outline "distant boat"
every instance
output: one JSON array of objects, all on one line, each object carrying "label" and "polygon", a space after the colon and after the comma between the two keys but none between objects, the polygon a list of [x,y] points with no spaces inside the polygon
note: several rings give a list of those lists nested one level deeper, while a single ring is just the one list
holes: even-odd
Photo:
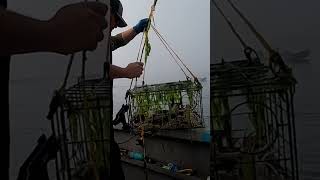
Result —
[{"label": "distant boat", "polygon": [[294,53],[289,51],[284,51],[286,54],[296,58],[304,58],[309,57],[311,53],[309,49],[305,49],[307,50],[304,50],[297,52]]},{"label": "distant boat", "polygon": [[288,51],[289,50],[284,51],[281,53],[280,53],[285,61],[293,63],[310,63],[310,57],[309,59],[311,52],[309,49],[307,49],[300,51],[296,52]]},{"label": "distant boat", "polygon": [[[280,54],[285,62],[286,63],[296,64],[305,63],[310,63],[311,59],[310,58],[311,51],[308,49],[303,50],[296,52],[294,52],[286,50],[282,51],[278,49],[277,50]],[[264,52],[260,50],[258,50],[257,53],[261,61],[262,60],[268,58],[268,55]]]},{"label": "distant boat", "polygon": [[201,77],[203,78],[199,78],[199,81],[203,83],[207,81],[207,77]]}]

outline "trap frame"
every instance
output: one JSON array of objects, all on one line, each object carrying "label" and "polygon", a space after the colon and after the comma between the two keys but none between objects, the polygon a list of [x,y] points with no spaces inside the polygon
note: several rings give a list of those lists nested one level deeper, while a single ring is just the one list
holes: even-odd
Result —
[{"label": "trap frame", "polygon": [[110,169],[110,146],[111,138],[110,134],[111,130],[112,112],[112,87],[110,81],[103,79],[94,79],[82,81],[61,92],[57,92],[55,97],[58,103],[56,112],[52,121],[52,126],[53,134],[60,139],[60,150],[57,155],[56,163],[57,179],[69,180],[77,177],[80,179],[86,176],[97,179],[107,176]]},{"label": "trap frame", "polygon": [[244,60],[225,62],[215,64],[211,64],[211,127],[212,140],[211,147],[211,174],[213,178],[218,180],[228,176],[239,179],[290,179],[294,180],[298,179],[298,171],[295,126],[293,101],[295,85],[295,81],[290,74],[283,74],[279,76],[268,67],[258,61]]},{"label": "trap frame", "polygon": [[[86,66],[87,56],[86,51],[82,51],[82,60],[81,75],[76,83],[66,86],[75,54],[71,55],[62,87],[56,91],[51,101],[49,113],[47,117],[51,122],[52,133],[58,140],[60,147],[55,159],[56,177],[57,180],[108,179],[111,175],[110,167],[111,155],[112,128],[113,106],[113,84],[109,77],[109,68],[112,63],[111,46],[110,40],[111,34],[110,23],[111,11],[108,10],[106,17],[109,17],[108,21],[107,34],[104,39],[107,43],[106,51],[106,59],[104,63],[102,77],[92,79],[86,78]],[[110,1],[106,0],[106,4],[110,10]]]},{"label": "trap frame", "polygon": [[141,86],[136,87],[127,91],[127,103],[129,106],[128,116],[130,125],[135,128],[142,127],[154,129],[175,129],[194,128],[203,127],[203,120],[202,113],[203,115],[202,100],[202,85],[197,81],[185,80],[187,81],[182,81],[166,83]]}]

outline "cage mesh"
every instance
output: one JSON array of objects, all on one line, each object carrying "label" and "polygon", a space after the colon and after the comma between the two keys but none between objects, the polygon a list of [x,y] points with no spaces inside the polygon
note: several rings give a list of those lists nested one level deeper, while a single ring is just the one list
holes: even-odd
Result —
[{"label": "cage mesh", "polygon": [[161,129],[171,129],[192,128],[203,127],[202,110],[202,84],[188,80],[187,81],[183,81],[159,84],[148,85],[134,88],[127,92],[127,98],[129,106],[129,120],[131,125],[136,128],[143,127],[146,129],[150,128]]},{"label": "cage mesh", "polygon": [[55,135],[60,138],[61,142],[60,149],[56,162],[57,174],[57,179],[69,180],[77,178],[82,179],[85,177],[96,179],[104,179],[108,176],[110,168],[110,137],[112,114],[112,102],[111,83],[104,79],[95,79],[82,81],[59,93],[60,99],[59,107],[52,125]]},{"label": "cage mesh", "polygon": [[268,67],[259,62],[244,60],[224,62],[211,65],[211,128],[212,132],[211,170],[211,174],[214,179],[223,179],[229,177],[239,179],[298,179],[297,155],[296,148],[294,117],[293,101],[295,82],[290,74],[275,75]]}]

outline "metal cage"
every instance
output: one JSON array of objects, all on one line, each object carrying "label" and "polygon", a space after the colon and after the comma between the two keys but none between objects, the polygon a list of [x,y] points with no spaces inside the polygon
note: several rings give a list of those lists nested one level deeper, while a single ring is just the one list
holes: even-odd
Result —
[{"label": "metal cage", "polygon": [[110,81],[103,79],[94,79],[80,82],[61,92],[57,93],[55,97],[58,103],[58,108],[54,116],[52,123],[53,134],[60,139],[60,149],[57,155],[56,164],[57,179],[67,180],[76,179],[83,179],[87,178],[94,179],[105,179],[110,173],[110,138],[112,115],[112,87]]},{"label": "metal cage", "polygon": [[129,105],[128,118],[132,127],[136,128],[143,127],[146,129],[175,129],[192,128],[203,127],[202,89],[202,87],[200,83],[187,80],[188,81],[183,81],[159,84],[148,85],[134,88],[127,92],[127,104]]},{"label": "metal cage", "polygon": [[268,67],[257,61],[239,60],[240,61],[223,62],[215,64],[211,64],[211,100],[211,131],[212,135],[211,166],[211,175],[213,179],[217,180],[226,178],[251,180],[256,179],[290,179],[295,180],[299,178],[298,173],[296,141],[295,136],[295,129],[293,99],[295,85],[295,81],[289,74],[275,75]]}]

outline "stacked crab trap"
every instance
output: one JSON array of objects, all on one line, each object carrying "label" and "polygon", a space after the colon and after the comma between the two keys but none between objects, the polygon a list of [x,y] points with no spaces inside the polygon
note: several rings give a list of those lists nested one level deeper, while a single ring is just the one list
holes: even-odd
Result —
[{"label": "stacked crab trap", "polygon": [[52,128],[55,136],[60,138],[60,149],[56,161],[57,178],[64,180],[70,180],[79,177],[93,177],[98,178],[102,176],[108,176],[110,161],[110,136],[112,116],[111,89],[111,83],[104,79],[95,79],[82,81],[61,92],[56,94],[57,106],[56,112],[52,121]]},{"label": "stacked crab trap", "polygon": [[[216,0],[213,0],[214,5],[223,17],[244,48],[245,59],[234,61],[225,61],[222,59],[220,63],[212,64],[210,71],[211,75],[210,79],[211,89],[211,132],[212,136],[211,149],[211,177],[216,180],[232,179],[247,180],[263,180],[267,179],[282,180],[295,180],[299,179],[295,129],[294,108],[294,93],[296,81],[292,74],[291,69],[287,67],[279,53],[274,50],[235,5],[231,0],[224,1],[230,5],[246,24],[257,38],[269,54],[269,59],[263,59],[263,63],[254,49],[248,46],[221,9]],[[264,62],[268,62],[268,67]]]},{"label": "stacked crab trap", "polygon": [[242,179],[297,179],[297,164],[293,104],[293,99],[295,82],[290,76],[286,77],[275,76],[267,65],[265,66],[259,62],[252,62],[248,60],[224,62],[211,65],[211,127],[213,136],[212,143],[212,167],[214,177],[218,179],[224,176],[242,177]]},{"label": "stacked crab trap", "polygon": [[[56,177],[57,180],[70,180],[93,179],[97,180],[102,179],[107,179],[110,175],[110,148],[111,141],[113,105],[112,98],[112,82],[106,77],[106,67],[102,78],[88,79],[85,75],[86,52],[82,53],[82,70],[81,75],[77,82],[69,86],[66,85],[74,57],[74,55],[71,56],[65,78],[62,87],[56,91],[50,105],[50,111],[47,118],[51,121],[52,134],[58,139],[59,145],[59,150],[55,159]],[[111,59],[106,60],[110,62]]]}]

